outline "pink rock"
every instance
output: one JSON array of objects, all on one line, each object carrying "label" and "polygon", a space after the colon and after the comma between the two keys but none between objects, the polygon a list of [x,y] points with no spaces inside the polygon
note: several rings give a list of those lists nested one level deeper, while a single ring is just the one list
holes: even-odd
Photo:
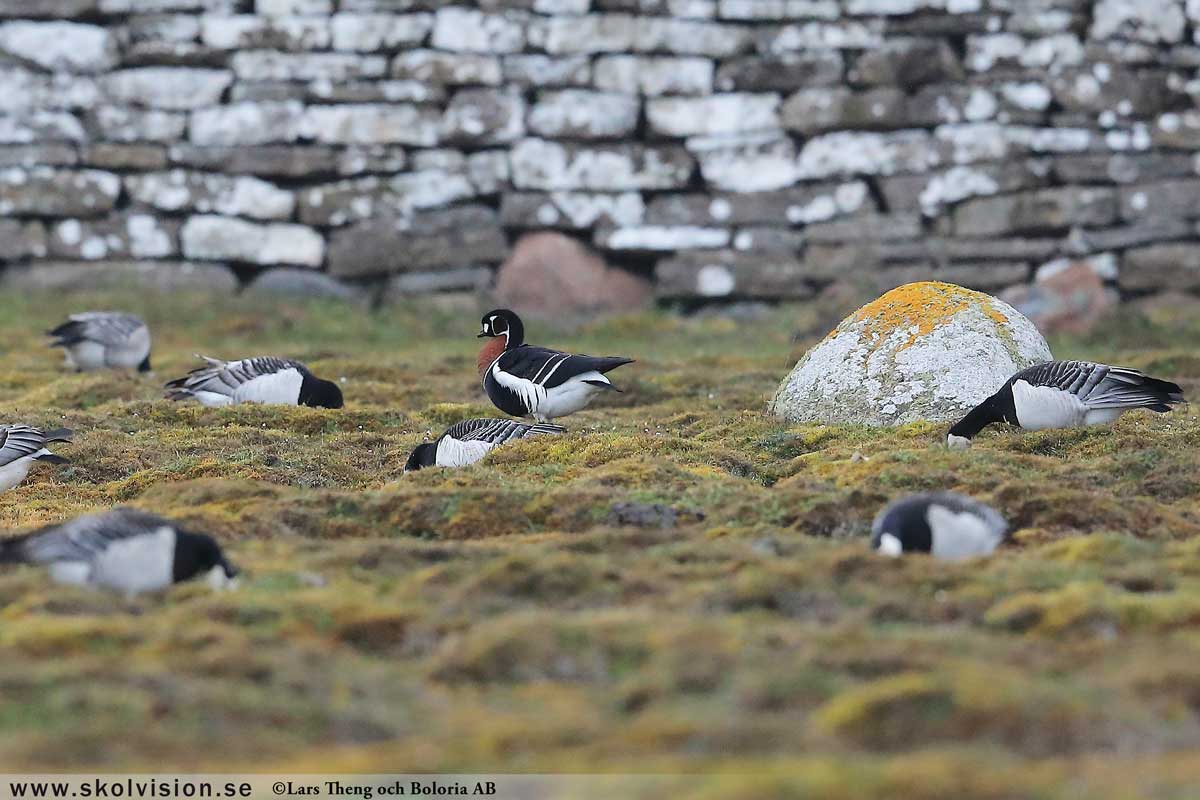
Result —
[{"label": "pink rock", "polygon": [[1105,284],[1105,279],[1115,279],[1115,270],[1103,257],[1074,261],[1064,259],[1052,262],[1041,267],[1033,284],[1009,287],[999,296],[1031,320],[1044,333],[1082,333],[1088,331],[1117,305],[1118,299],[1116,291]]},{"label": "pink rock", "polygon": [[654,287],[648,280],[608,265],[601,257],[570,237],[555,232],[540,232],[524,235],[516,244],[510,256],[500,267],[494,293],[497,302],[524,315],[548,317],[563,316],[582,312],[589,313],[621,312],[637,308],[651,302]]}]

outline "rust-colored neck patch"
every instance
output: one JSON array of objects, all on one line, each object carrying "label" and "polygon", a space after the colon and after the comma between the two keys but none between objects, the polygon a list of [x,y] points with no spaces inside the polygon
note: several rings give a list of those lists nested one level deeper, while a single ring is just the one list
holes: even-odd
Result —
[{"label": "rust-colored neck patch", "polygon": [[481,379],[484,373],[501,354],[505,349],[507,337],[498,336],[489,339],[484,345],[479,352],[477,360],[477,369]]}]

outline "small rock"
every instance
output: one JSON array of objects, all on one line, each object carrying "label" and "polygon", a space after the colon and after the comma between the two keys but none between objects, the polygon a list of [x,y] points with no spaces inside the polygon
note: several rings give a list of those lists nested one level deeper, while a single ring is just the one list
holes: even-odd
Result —
[{"label": "small rock", "polygon": [[651,504],[631,502],[615,503],[611,508],[606,521],[609,525],[640,527],[655,527],[665,529],[674,528],[677,523],[678,513],[672,508],[663,504]]},{"label": "small rock", "polygon": [[1119,299],[1116,292],[1105,284],[1117,278],[1116,259],[1110,253],[1083,260],[1060,259],[1041,266],[1033,284],[1010,287],[999,296],[1030,319],[1044,333],[1085,333],[1115,308]]},{"label": "small rock", "polygon": [[609,267],[602,258],[571,238],[558,233],[542,232],[523,236],[516,244],[511,255],[500,268],[494,292],[497,302],[526,315],[568,316],[577,312],[624,312],[643,306],[652,299],[653,289],[649,281],[627,272]]},{"label": "small rock", "polygon": [[273,268],[265,271],[256,277],[245,289],[246,294],[256,295],[338,299],[358,303],[364,303],[368,300],[366,292],[359,287],[351,286],[323,273],[301,268]]}]

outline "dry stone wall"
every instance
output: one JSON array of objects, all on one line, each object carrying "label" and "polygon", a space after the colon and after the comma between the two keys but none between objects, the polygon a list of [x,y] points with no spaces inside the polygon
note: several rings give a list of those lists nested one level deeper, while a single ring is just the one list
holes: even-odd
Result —
[{"label": "dry stone wall", "polygon": [[81,284],[127,275],[154,285],[205,285],[231,291],[241,283],[343,292],[336,282],[384,288],[395,294],[485,287],[519,235],[555,229],[590,243],[612,263],[653,274],[660,298],[804,298],[833,282],[852,280],[886,288],[917,278],[939,278],[990,291],[1030,281],[1075,259],[1127,293],[1200,289],[1200,109],[1200,0],[481,0],[451,4],[434,0],[0,0],[0,260],[8,286]]}]

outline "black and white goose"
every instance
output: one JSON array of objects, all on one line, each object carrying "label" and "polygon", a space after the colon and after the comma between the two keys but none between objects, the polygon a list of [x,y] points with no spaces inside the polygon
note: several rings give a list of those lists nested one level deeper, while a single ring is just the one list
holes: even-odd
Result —
[{"label": "black and white goose", "polygon": [[67,463],[68,459],[50,452],[45,445],[55,442],[70,442],[73,431],[63,428],[48,431],[24,425],[0,425],[0,491],[6,491],[20,484],[26,477],[33,464],[38,461],[58,464]]},{"label": "black and white goose", "polygon": [[196,399],[205,406],[218,407],[244,403],[299,405],[330,408],[343,408],[343,395],[336,383],[318,378],[303,364],[295,360],[266,356],[255,357],[229,362],[197,355],[206,362],[205,366],[196,368],[183,377],[168,382],[166,397],[172,400]]},{"label": "black and white goose", "polygon": [[524,327],[519,317],[511,310],[497,309],[483,316],[479,338],[493,338],[479,353],[477,364],[485,390],[494,405],[505,413],[518,417],[531,416],[542,423],[582,410],[600,391],[618,391],[604,374],[634,360],[622,357],[596,357],[572,354],[524,344]]},{"label": "black and white goose", "polygon": [[136,369],[140,372],[150,371],[151,334],[144,321],[134,315],[122,312],[93,312],[73,314],[65,322],[46,333],[55,339],[50,346],[64,348],[67,366],[82,371],[110,368]]},{"label": "black and white goose", "polygon": [[882,554],[895,557],[908,553],[926,553],[945,560],[958,560],[991,554],[1004,539],[1008,529],[1007,523],[997,511],[964,495],[951,492],[938,492],[911,495],[891,503],[878,514],[873,523],[871,546]]},{"label": "black and white goose", "polygon": [[558,425],[521,423],[514,420],[481,418],[462,421],[451,426],[433,442],[418,445],[411,454],[404,468],[405,473],[432,466],[445,467],[459,467],[478,462],[492,449],[507,442],[533,436],[562,434],[566,429]]},{"label": "black and white goose", "polygon": [[991,423],[1005,422],[1029,430],[1077,427],[1111,422],[1127,411],[1137,409],[1165,412],[1184,401],[1182,390],[1177,384],[1149,377],[1136,370],[1083,361],[1051,361],[1024,369],[1016,373],[993,395],[972,410],[948,431],[947,444],[951,447],[967,447],[978,432]]},{"label": "black and white goose", "polygon": [[130,595],[164,589],[173,584],[204,576],[214,588],[227,587],[239,571],[230,565],[216,541],[208,535],[185,530],[176,524],[152,514],[128,508],[117,508],[106,512],[85,515],[14,538],[0,540],[0,563],[23,563],[46,567],[56,582],[113,589]]}]

